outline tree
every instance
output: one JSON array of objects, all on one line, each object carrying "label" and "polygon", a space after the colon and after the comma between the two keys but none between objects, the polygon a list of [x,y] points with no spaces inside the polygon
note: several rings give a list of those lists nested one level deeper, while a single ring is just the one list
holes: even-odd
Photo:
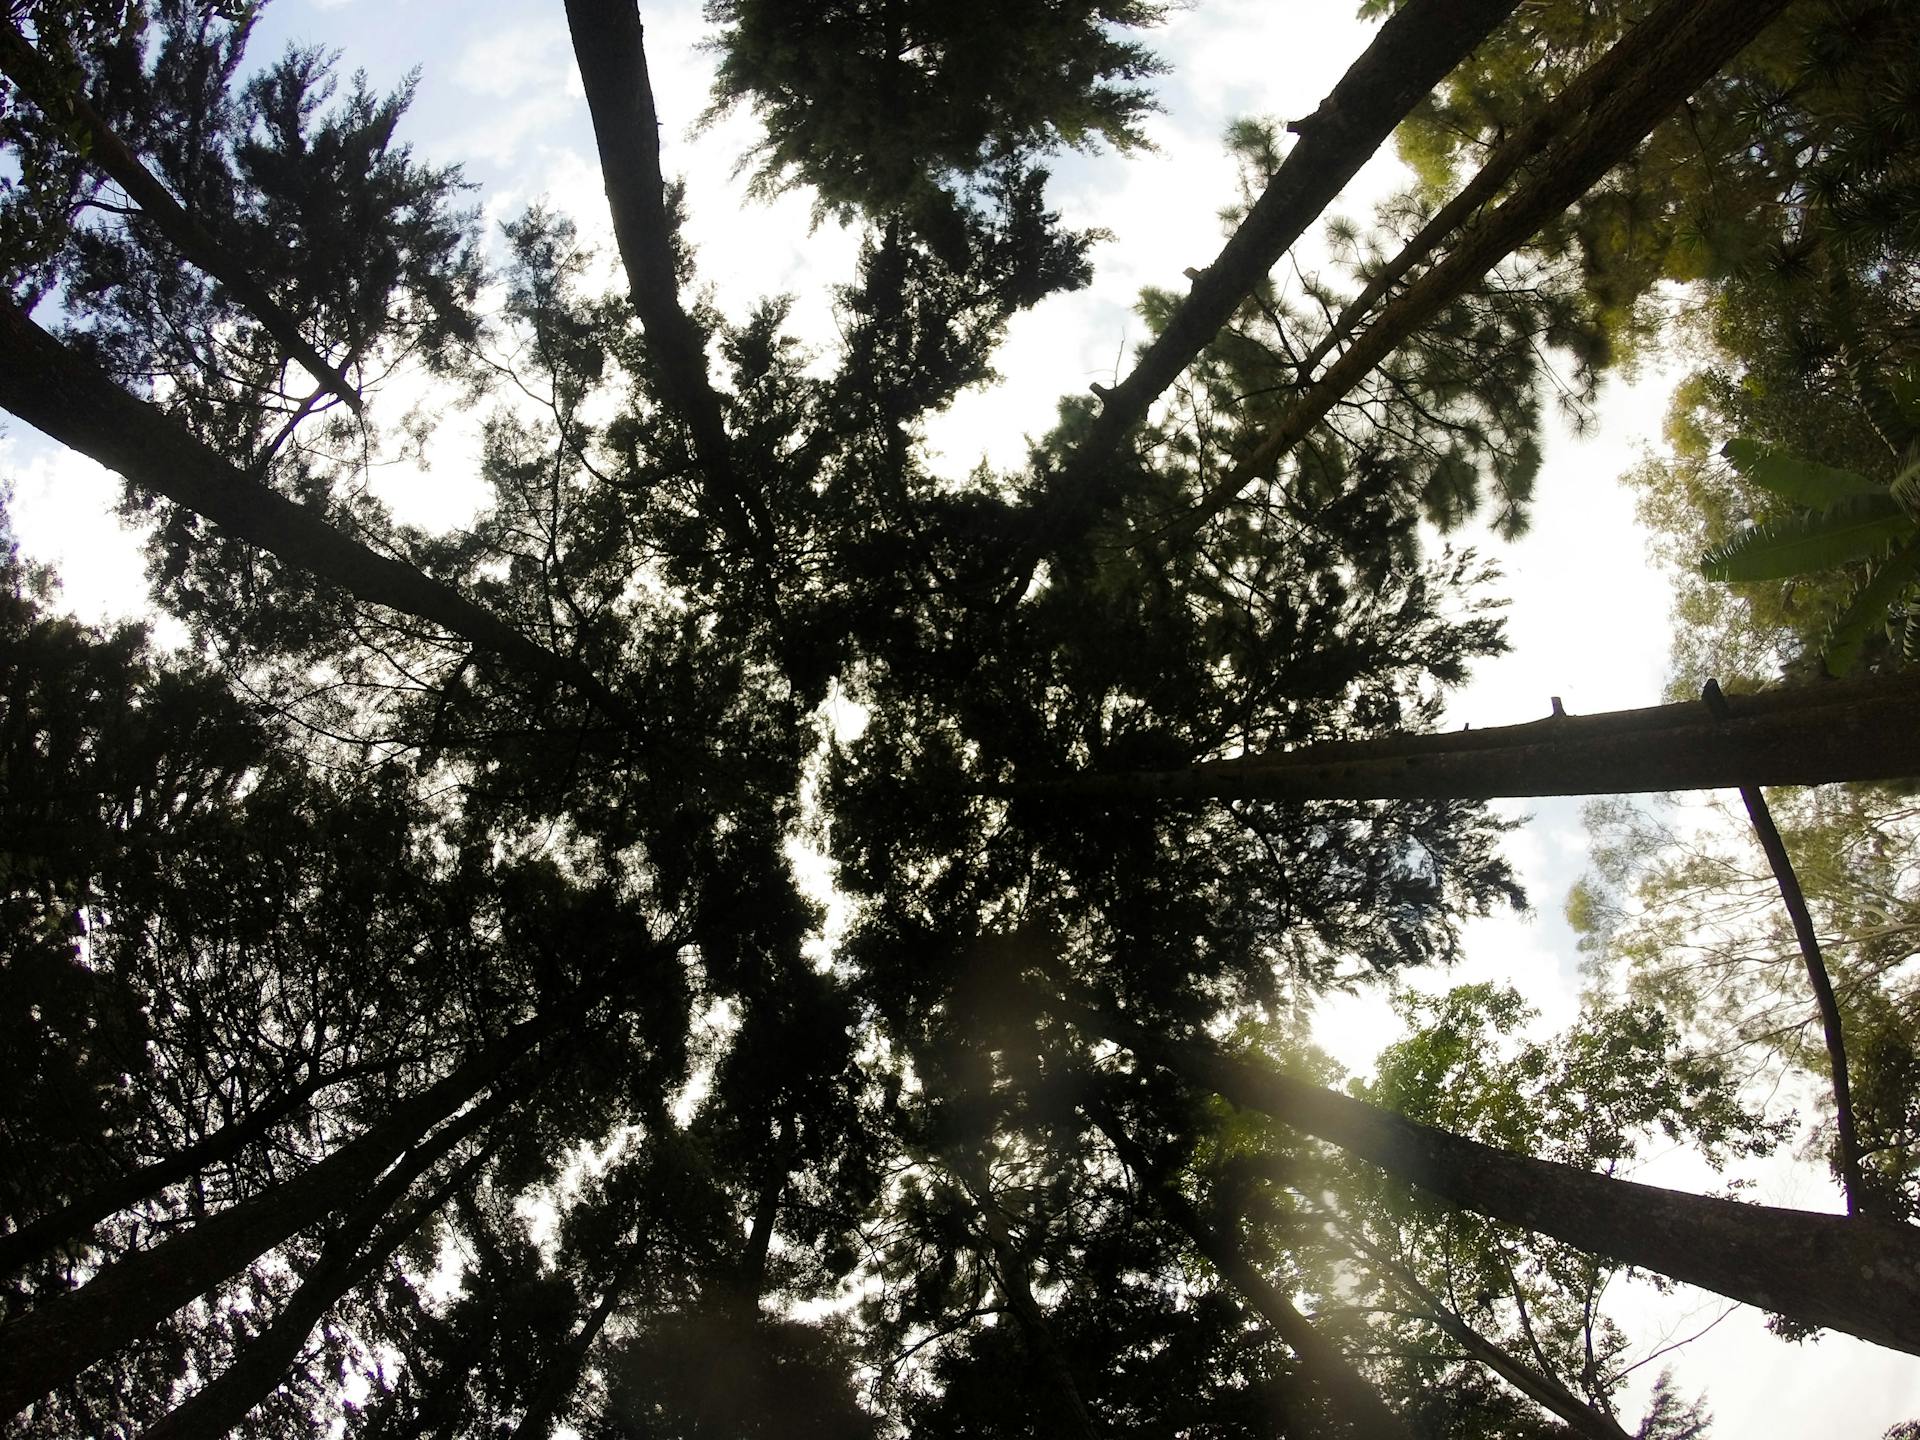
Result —
[{"label": "tree", "polygon": [[[1230,1186],[1200,1207],[1176,1177],[1218,1130],[1206,1092],[1262,1106],[1486,1218],[1554,1233],[1569,1274],[1588,1249],[1912,1348],[1911,1238],[1904,1228],[1655,1192],[1524,1151],[1567,1142],[1557,1118],[1503,1137],[1519,1154],[1222,1055],[1195,1038],[1319,991],[1454,957],[1460,917],[1521,900],[1479,796],[1514,736],[1421,737],[1470,662],[1502,646],[1479,559],[1415,540],[1419,519],[1456,525],[1493,489],[1513,528],[1532,467],[1541,342],[1605,361],[1609,318],[1523,249],[1763,27],[1779,4],[1674,0],[1648,14],[1488,172],[1484,215],[1402,206],[1405,264],[1355,239],[1346,276],[1313,283],[1320,318],[1281,309],[1268,273],[1450,68],[1530,34],[1508,2],[1403,5],[1292,143],[1254,124],[1235,133],[1249,181],[1222,256],[1181,299],[1147,298],[1154,337],[1127,381],[1069,402],[1018,474],[938,475],[920,443],[927,419],[985,376],[1010,317],[1086,276],[1087,243],[1050,210],[1038,159],[1058,144],[1135,141],[1154,62],[1120,30],[1158,17],[1148,5],[953,7],[718,7],[721,105],[744,100],[768,123],[765,182],[804,184],[862,233],[837,352],[808,355],[776,299],[729,318],[705,300],[661,155],[643,28],[630,0],[569,0],[565,13],[605,179],[622,282],[605,295],[568,220],[539,207],[510,222],[491,292],[457,173],[416,163],[397,139],[407,97],[335,90],[330,59],[301,50],[250,72],[247,13],[161,0],[148,13],[11,7],[1,134],[21,181],[1,208],[0,404],[120,474],[157,522],[150,580],[191,637],[183,658],[49,619],[19,574],[6,618],[7,913],[21,939],[5,963],[38,1008],[3,1019],[26,1078],[0,1134],[49,1159],[12,1180],[0,1389],[29,1435],[96,1430],[592,1435],[1162,1430],[1378,1433],[1531,1414],[1469,1377],[1437,1418],[1347,1353],[1337,1328],[1297,1305],[1298,1259],[1248,1250]],[[1911,768],[1911,685],[1880,679],[1825,694],[1741,698],[1731,719],[1554,720],[1525,785],[1571,784],[1587,735],[1629,732],[1658,775],[1742,772],[1824,731],[1821,779]],[[361,483],[394,432],[384,378],[401,368],[483,397],[488,508],[461,533],[395,525]],[[1250,789],[1227,803],[1136,778],[1311,769],[1326,758],[1449,756],[1425,788]],[[826,955],[789,851],[805,833],[827,838],[851,919]],[[1640,1011],[1584,1042],[1651,1056],[1656,1124],[1694,1073]],[[1116,798],[1095,825],[1053,782],[1077,773]],[[837,742],[819,716],[835,692],[864,707],[865,732]],[[1892,1277],[1869,1297],[1835,1292],[1863,1263]],[[921,123],[874,132],[904,90]],[[1418,1204],[1368,1178],[1355,1205]],[[1803,1262],[1756,1281],[1763,1248]],[[1157,403],[1184,374],[1191,418]]]}]

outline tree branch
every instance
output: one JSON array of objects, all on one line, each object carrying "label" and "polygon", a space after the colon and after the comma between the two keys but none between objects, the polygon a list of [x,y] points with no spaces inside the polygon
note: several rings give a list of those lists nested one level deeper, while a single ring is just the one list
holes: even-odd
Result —
[{"label": "tree branch", "polygon": [[[1738,786],[1753,828],[1774,875],[1791,922],[1820,1015],[1830,1066],[1841,1176],[1849,1214],[1858,1214],[1869,1208],[1860,1163],[1860,1152],[1851,1093],[1842,1017],[1803,892],[1781,836],[1758,783]],[[1702,696],[1717,720],[1729,717],[1728,703],[1716,680],[1708,678]]]}]

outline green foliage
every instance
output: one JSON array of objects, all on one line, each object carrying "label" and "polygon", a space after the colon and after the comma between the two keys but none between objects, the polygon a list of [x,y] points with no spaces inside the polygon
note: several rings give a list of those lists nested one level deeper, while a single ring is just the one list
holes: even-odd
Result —
[{"label": "green foliage", "polygon": [[1913,585],[1920,568],[1920,517],[1908,493],[1920,472],[1920,463],[1908,466],[1889,486],[1878,485],[1864,476],[1787,456],[1748,440],[1730,441],[1723,452],[1747,480],[1802,507],[1753,527],[1707,552],[1700,571],[1709,581],[1726,582],[1780,579],[1859,565],[1860,578],[1846,604],[1828,623],[1819,653],[1828,672],[1842,677],[1853,668],[1872,629],[1884,627],[1890,636],[1911,629]]}]

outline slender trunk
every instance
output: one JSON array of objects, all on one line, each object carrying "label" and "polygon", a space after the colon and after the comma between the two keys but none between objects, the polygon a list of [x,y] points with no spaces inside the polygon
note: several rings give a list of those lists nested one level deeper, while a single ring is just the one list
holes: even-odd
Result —
[{"label": "slender trunk", "polygon": [[1612,1417],[1583,1400],[1555,1377],[1532,1367],[1480,1333],[1454,1313],[1409,1270],[1360,1237],[1349,1236],[1345,1239],[1363,1262],[1420,1308],[1423,1317],[1455,1341],[1467,1354],[1568,1425],[1570,1431],[1586,1440],[1633,1440]]},{"label": "slender trunk", "polygon": [[[1821,1018],[1834,1098],[1839,1167],[1849,1213],[1860,1213],[1864,1207],[1865,1193],[1845,1045],[1843,1021],[1809,910],[1785,845],[1758,784],[1743,784],[1739,789],[1753,828],[1774,875],[1790,918]],[[1703,698],[1716,715],[1726,714],[1727,702],[1716,681],[1708,679]]]},{"label": "slender trunk", "polygon": [[356,388],[301,334],[297,323],[222,244],[168,192],[116,135],[82,93],[69,90],[57,72],[8,21],[0,20],[0,70],[50,118],[72,117],[87,139],[86,158],[124,190],[167,240],[193,265],[222,284],[261,324],[288,355],[358,416],[364,403]]},{"label": "slender trunk", "polygon": [[1333,799],[1473,799],[1619,793],[1904,778],[1920,774],[1920,675],[1902,674],[1727,697],[1729,719],[1722,721],[1698,701],[1577,717],[1558,713],[1536,722],[1495,728],[1312,744],[1292,751],[1205,763],[1177,771],[1095,774],[987,788],[986,793],[1120,804],[1175,798],[1312,800]]},{"label": "slender trunk", "polygon": [[1395,300],[1326,373],[1296,400],[1283,418],[1179,524],[1180,532],[1190,534],[1233,502],[1254,479],[1273,474],[1278,461],[1395,349],[1627,157],[1666,115],[1743,48],[1786,6],[1787,0],[1692,0],[1637,72],[1608,91],[1575,134],[1537,159],[1533,177],[1470,231],[1446,256]]},{"label": "slender trunk", "polygon": [[708,489],[731,538],[750,553],[768,557],[773,527],[758,495],[742,481],[733,464],[719,397],[710,384],[704,341],[678,301],[679,282],[659,154],[659,127],[643,45],[644,34],[635,0],[566,0],[566,13],[593,127],[616,239],[634,305],[659,360],[660,387],[689,429]]},{"label": "slender trunk", "polygon": [[636,1256],[607,1286],[599,1301],[557,1360],[513,1433],[513,1440],[548,1440],[561,1408],[578,1387],[581,1372],[592,1347],[616,1308],[640,1263]]},{"label": "slender trunk", "polygon": [[449,586],[330,527],[313,511],[255,482],[154,407],[131,396],[8,303],[0,299],[0,406],[67,446],[213,522],[235,537],[257,546],[367,602],[430,621],[529,674],[571,685],[612,717],[639,729],[643,725],[636,713],[579,661],[547,650]]},{"label": "slender trunk", "polygon": [[790,1174],[795,1143],[794,1121],[791,1112],[782,1114],[769,1173],[758,1195],[740,1267],[739,1289],[750,1318],[758,1312],[759,1298],[765,1287],[765,1273],[780,1202]]},{"label": "slender trunk", "polygon": [[1694,0],[1668,0],[1632,28],[1598,60],[1573,79],[1560,94],[1506,138],[1489,155],[1476,175],[1421,228],[1342,310],[1324,338],[1298,363],[1301,377],[1307,379],[1328,355],[1347,340],[1367,313],[1409,273],[1436,253],[1449,236],[1462,229],[1482,208],[1492,202],[1506,182],[1569,131],[1584,114],[1641,68],[1670,38],[1694,8]]},{"label": "slender trunk", "polygon": [[1096,477],[1105,458],[1144,418],[1152,403],[1213,339],[1244,298],[1260,284],[1285,253],[1384,144],[1398,124],[1517,7],[1517,0],[1408,0],[1387,21],[1311,117],[1294,123],[1299,138],[1257,201],[1211,265],[1194,277],[1191,290],[1121,384],[1101,392],[1103,409],[1089,434],[1066,464],[1076,488]]},{"label": "slender trunk", "polygon": [[238,1154],[319,1091],[347,1077],[341,1073],[316,1075],[251,1112],[243,1119],[227,1125],[167,1157],[114,1178],[60,1207],[27,1223],[0,1238],[0,1273],[14,1273],[55,1246],[85,1233],[102,1220],[173,1183]]},{"label": "slender trunk", "polygon": [[361,1192],[433,1127],[471,1101],[578,1010],[570,1005],[516,1026],[379,1123],[295,1177],[196,1224],[192,1228],[104,1267],[78,1290],[48,1299],[0,1331],[0,1418],[11,1416],[40,1396],[65,1383],[99,1359],[138,1339],[182,1306],[203,1295],[300,1230],[323,1219],[345,1198]]},{"label": "slender trunk", "polygon": [[1005,1221],[994,1200],[987,1168],[977,1155],[968,1154],[955,1161],[956,1172],[972,1195],[987,1237],[991,1261],[1007,1303],[1037,1359],[1052,1379],[1067,1428],[1082,1440],[1095,1440],[1096,1432],[1074,1377],[1029,1286],[1026,1261],[1012,1240]]},{"label": "slender trunk", "polygon": [[419,1176],[479,1129],[495,1120],[513,1097],[500,1093],[443,1128],[384,1177],[323,1250],[319,1260],[272,1321],[239,1352],[225,1371],[141,1433],[141,1440],[218,1440],[241,1422],[252,1409],[270,1395],[326,1312],[408,1239],[456,1191],[464,1187],[492,1153],[492,1146],[483,1147],[424,1197],[380,1225]]},{"label": "slender trunk", "polygon": [[[1259,1271],[1233,1238],[1207,1224],[1195,1204],[1160,1171],[1104,1103],[1095,1101],[1088,1104],[1088,1114],[1113,1143],[1123,1162],[1150,1183],[1159,1207],[1294,1352],[1309,1383],[1320,1393],[1326,1408],[1341,1432],[1358,1440],[1409,1440],[1410,1431],[1367,1379],[1354,1369],[1337,1347],[1323,1338],[1285,1294]],[[1287,1433],[1305,1432],[1293,1416],[1285,1416]]]},{"label": "slender trunk", "polygon": [[1920,1354],[1920,1228],[1875,1219],[1795,1211],[1661,1189],[1494,1148],[1254,1064],[1222,1056],[1207,1045],[1157,1037],[1122,1019],[1071,1001],[1055,1001],[1059,1013],[1098,1037],[1112,1039],[1218,1093],[1240,1108],[1259,1111],[1377,1165],[1389,1174],[1476,1214],[1551,1236],[1582,1250],[1719,1293],[1810,1325],[1840,1330],[1887,1347]]}]

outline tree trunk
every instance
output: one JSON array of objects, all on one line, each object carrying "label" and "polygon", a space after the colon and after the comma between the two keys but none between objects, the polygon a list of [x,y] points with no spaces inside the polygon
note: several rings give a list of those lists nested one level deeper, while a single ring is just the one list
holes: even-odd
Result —
[{"label": "tree trunk", "polygon": [[1661,1189],[1490,1147],[1248,1062],[1228,1058],[1199,1043],[1162,1039],[1124,1021],[1071,1002],[1059,1002],[1059,1012],[1094,1035],[1118,1041],[1246,1109],[1259,1111],[1349,1152],[1463,1209],[1559,1239],[1582,1250],[1700,1287],[1814,1326],[1837,1329],[1884,1346],[1920,1355],[1920,1228],[1875,1219],[1795,1211]]},{"label": "tree trunk", "polygon": [[718,396],[710,384],[704,342],[678,301],[679,282],[659,154],[659,128],[644,51],[644,34],[635,0],[566,0],[566,13],[592,121],[616,239],[635,309],[660,360],[658,379],[664,392],[691,432],[704,483],[731,538],[750,554],[769,556],[773,526],[760,500],[735,471]]},{"label": "tree trunk", "polygon": [[131,396],[4,300],[0,300],[0,406],[72,449],[86,455],[138,485],[208,518],[229,533],[365,600],[431,622],[531,674],[572,686],[612,717],[640,730],[639,716],[578,660],[549,651],[448,585],[331,528],[312,511],[255,482],[154,407]]},{"label": "tree trunk", "polygon": [[1304,382],[1333,349],[1346,342],[1368,311],[1414,269],[1429,260],[1455,232],[1462,230],[1480,210],[1493,202],[1506,182],[1558,141],[1581,117],[1626,81],[1666,45],[1695,8],[1695,0],[1668,0],[1634,26],[1598,60],[1583,71],[1533,117],[1507,137],[1491,152],[1476,175],[1423,226],[1342,310],[1324,338],[1299,362],[1299,372]]},{"label": "tree trunk", "polygon": [[1281,458],[1392,351],[1626,158],[1669,112],[1718,71],[1786,7],[1787,0],[1692,0],[1636,74],[1614,87],[1596,105],[1584,126],[1537,161],[1533,178],[1472,229],[1446,256],[1392,303],[1329,370],[1296,401],[1280,422],[1179,525],[1188,534],[1234,501],[1252,480],[1272,473]]},{"label": "tree trunk", "polygon": [[1419,1307],[1423,1317],[1460,1345],[1466,1353],[1530,1399],[1566,1423],[1572,1432],[1585,1440],[1633,1440],[1612,1417],[1584,1401],[1552,1374],[1537,1370],[1475,1330],[1450,1310],[1407,1269],[1365,1240],[1355,1236],[1342,1237],[1363,1264],[1372,1268]]},{"label": "tree trunk", "polygon": [[99,1222],[138,1201],[213,1164],[232,1158],[323,1088],[340,1081],[341,1075],[321,1075],[312,1077],[248,1114],[169,1156],[112,1179],[51,1212],[45,1213],[0,1238],[0,1273],[14,1273],[58,1244],[84,1234]]},{"label": "tree trunk", "polygon": [[104,1267],[78,1290],[48,1299],[0,1331],[0,1418],[9,1417],[97,1361],[139,1338],[176,1311],[237,1273],[296,1232],[321,1220],[346,1199],[362,1192],[424,1135],[479,1094],[578,1011],[569,1006],[518,1025],[364,1133],[293,1178],[199,1222],[191,1228]]},{"label": "tree trunk", "polygon": [[1103,410],[1065,468],[1073,489],[1086,485],[1109,453],[1142,421],[1153,402],[1213,339],[1244,298],[1255,289],[1312,222],[1319,217],[1407,115],[1517,7],[1517,0],[1409,0],[1384,23],[1368,47],[1310,116],[1291,126],[1300,136],[1258,200],[1211,265],[1193,279],[1192,288],[1124,381],[1102,394]]},{"label": "tree trunk", "polygon": [[1172,771],[1094,774],[991,788],[985,793],[1120,803],[1198,797],[1303,801],[1330,799],[1473,799],[1624,793],[1769,784],[1803,785],[1920,776],[1920,674],[1904,672],[1889,677],[1821,684],[1728,697],[1728,719],[1720,720],[1699,701],[1585,716],[1556,715],[1527,724],[1456,732],[1325,742],[1270,756],[1249,756]]},{"label": "tree trunk", "polygon": [[600,1300],[557,1360],[513,1433],[512,1440],[548,1440],[561,1408],[578,1387],[581,1373],[588,1355],[639,1267],[640,1261],[636,1258],[610,1281]]},{"label": "tree trunk", "polygon": [[316,1264],[270,1324],[239,1351],[225,1371],[141,1433],[141,1440],[219,1440],[270,1395],[326,1312],[411,1236],[454,1192],[467,1184],[493,1151],[489,1145],[457,1167],[449,1177],[382,1227],[380,1222],[422,1173],[506,1108],[512,1097],[499,1094],[450,1123],[385,1177],[327,1244]]},{"label": "tree trunk", "polygon": [[[1232,1238],[1206,1223],[1195,1204],[1160,1171],[1103,1102],[1088,1103],[1089,1116],[1114,1145],[1123,1162],[1150,1184],[1159,1207],[1296,1355],[1306,1380],[1316,1389],[1341,1432],[1355,1440],[1409,1440],[1410,1431],[1367,1379],[1354,1369],[1337,1347],[1325,1340],[1279,1288],[1261,1273]],[[1297,1416],[1282,1416],[1288,1434],[1303,1430]]]}]

